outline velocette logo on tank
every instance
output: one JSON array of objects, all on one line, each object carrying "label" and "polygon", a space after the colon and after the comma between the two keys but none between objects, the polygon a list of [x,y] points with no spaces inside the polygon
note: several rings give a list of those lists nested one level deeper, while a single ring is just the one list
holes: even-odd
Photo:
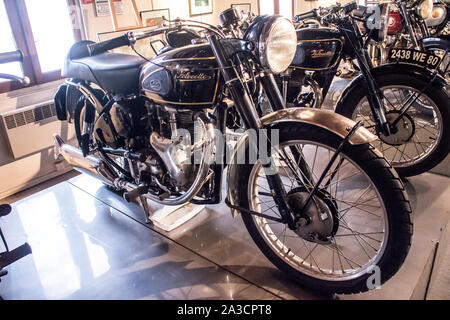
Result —
[{"label": "velocette logo on tank", "polygon": [[150,85],[150,89],[154,91],[160,91],[162,87],[161,81],[157,80],[152,79],[152,81],[151,79],[149,83]]},{"label": "velocette logo on tank", "polygon": [[213,79],[211,78],[213,77],[204,73],[198,73],[194,74],[187,71],[182,71],[184,72],[179,72],[176,77],[177,77],[178,80],[185,81],[205,81]]},{"label": "velocette logo on tank", "polygon": [[330,51],[326,51],[322,49],[318,50],[312,50],[311,53],[311,57],[313,58],[317,58],[333,56],[334,54],[334,53]]}]

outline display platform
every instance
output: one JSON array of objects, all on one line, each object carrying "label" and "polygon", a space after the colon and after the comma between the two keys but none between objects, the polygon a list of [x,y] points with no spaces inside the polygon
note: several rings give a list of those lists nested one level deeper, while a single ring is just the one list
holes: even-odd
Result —
[{"label": "display platform", "polygon": [[[232,218],[230,211],[224,204],[208,206],[185,224],[169,232],[146,224],[142,208],[136,203],[128,203],[91,177],[80,175],[28,197],[13,204],[14,213],[0,221],[8,241],[12,247],[27,241],[33,249],[33,254],[8,267],[9,274],[0,282],[0,295],[5,299],[328,299],[332,297],[322,295],[295,284],[275,268],[259,251],[246,230],[240,217]],[[434,240],[440,238],[442,226],[446,225],[450,215],[447,205],[450,188],[450,179],[432,174],[425,174],[411,179],[406,184],[415,212],[414,218],[415,232],[411,252],[399,273],[379,290],[360,295],[339,296],[340,299],[364,299],[368,298],[397,299],[419,298],[425,288],[421,284],[428,279],[426,269],[429,258],[434,249]]]}]

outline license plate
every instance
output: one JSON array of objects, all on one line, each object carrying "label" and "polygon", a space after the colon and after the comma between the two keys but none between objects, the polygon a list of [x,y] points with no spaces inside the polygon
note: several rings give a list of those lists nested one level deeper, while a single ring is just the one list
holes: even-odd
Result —
[{"label": "license plate", "polygon": [[391,62],[402,62],[414,64],[430,68],[430,69],[434,69],[440,64],[441,58],[431,53],[410,49],[394,49],[389,50],[389,56],[388,60]]}]

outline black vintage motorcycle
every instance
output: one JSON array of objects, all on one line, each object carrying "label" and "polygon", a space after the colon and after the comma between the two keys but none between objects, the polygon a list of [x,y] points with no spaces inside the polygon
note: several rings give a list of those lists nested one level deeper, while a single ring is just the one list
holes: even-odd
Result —
[{"label": "black vintage motorcycle", "polygon": [[[367,291],[373,287],[367,280],[377,268],[380,283],[384,283],[400,268],[409,250],[412,232],[409,202],[401,180],[391,166],[371,144],[377,138],[366,129],[347,118],[331,112],[304,108],[286,109],[272,73],[285,70],[291,63],[296,51],[296,33],[291,22],[279,16],[266,16],[253,25],[246,39],[228,38],[223,33],[232,29],[242,18],[234,8],[221,13],[222,28],[190,21],[179,22],[144,33],[129,33],[111,40],[97,43],[82,40],[71,48],[63,69],[64,77],[70,78],[58,91],[55,102],[60,121],[73,118],[80,149],[67,145],[59,136],[55,135],[55,153],[80,170],[100,178],[113,189],[125,191],[124,198],[129,201],[139,198],[146,213],[147,222],[152,221],[146,199],[165,205],[221,203],[223,167],[228,166],[228,195],[225,201],[235,215],[241,213],[246,227],[257,245],[270,261],[296,281],[316,289],[344,293]],[[122,46],[134,46],[135,41],[166,33],[183,32],[185,27],[197,27],[204,31],[206,42],[169,50],[151,60],[107,51]],[[227,113],[233,105],[247,131],[232,150],[222,143],[227,123]],[[264,88],[274,112],[260,118],[256,109],[257,98],[253,94],[255,86]],[[224,156],[224,149],[233,151],[233,157]]]},{"label": "black vintage motorcycle", "polygon": [[[374,144],[392,164],[401,176],[412,176],[428,171],[440,163],[450,151],[450,97],[446,89],[446,81],[431,69],[439,68],[440,58],[430,53],[404,49],[396,49],[391,52],[393,63],[374,68],[366,46],[373,40],[378,41],[386,36],[386,21],[381,19],[379,25],[373,20],[373,13],[352,3],[342,7],[338,5],[321,12],[315,10],[296,16],[296,21],[315,19],[328,27],[321,27],[317,24],[307,24],[297,30],[297,52],[291,67],[279,76],[278,81],[287,102],[288,106],[320,107],[334,79],[337,75],[340,62],[344,59],[357,61],[360,74],[345,89],[339,99],[335,111],[356,121],[363,121],[365,127],[378,136],[378,141]],[[359,24],[365,25],[364,34]]]}]

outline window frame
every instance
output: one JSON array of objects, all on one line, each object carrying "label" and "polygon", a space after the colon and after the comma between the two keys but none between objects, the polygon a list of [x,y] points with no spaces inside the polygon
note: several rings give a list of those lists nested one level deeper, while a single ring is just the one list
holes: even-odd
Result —
[{"label": "window frame", "polygon": [[[274,14],[280,14],[280,0],[273,0],[274,2]],[[292,9],[291,20],[293,20],[295,15],[295,0],[292,0]],[[261,13],[260,11],[261,5],[260,6],[261,1],[268,1],[266,0],[258,0],[258,15],[262,14]]]},{"label": "window frame", "polygon": [[[28,87],[34,86],[61,79],[61,69],[43,73],[41,70],[38,55],[26,6],[25,0],[0,0],[4,2],[5,7],[12,33],[16,43],[17,49],[22,51],[24,57],[23,64],[23,70],[24,76],[30,77],[30,84]],[[24,86],[15,81],[4,81],[0,83],[0,94],[19,89],[24,88]],[[73,29],[73,33],[75,41],[79,41],[82,40],[82,34],[80,29]],[[77,6],[79,5],[76,0],[66,0],[68,6]]]}]

